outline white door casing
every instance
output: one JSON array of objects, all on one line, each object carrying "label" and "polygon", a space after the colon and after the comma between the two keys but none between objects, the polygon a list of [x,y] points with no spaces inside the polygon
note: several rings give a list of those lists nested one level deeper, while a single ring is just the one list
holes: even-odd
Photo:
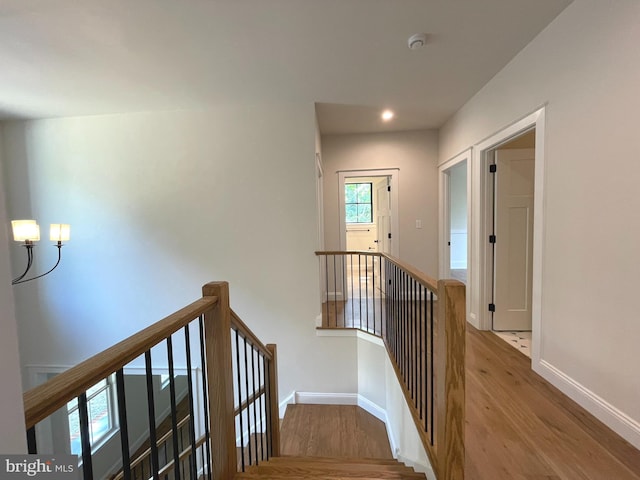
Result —
[{"label": "white door casing", "polygon": [[495,175],[496,186],[494,218],[496,241],[494,248],[494,296],[495,311],[493,315],[493,330],[529,331],[532,327],[532,278],[535,156],[534,149],[516,149],[511,150],[496,150],[495,157],[497,169]]},{"label": "white door casing", "polygon": [[391,209],[390,177],[386,177],[386,182],[378,187],[376,191],[376,208],[377,240],[377,251],[389,254],[391,253],[391,242],[389,237],[392,236],[391,225],[392,214]]},{"label": "white door casing", "polygon": [[400,243],[398,216],[399,206],[398,196],[399,174],[399,169],[376,170],[374,169],[357,170],[338,171],[339,217],[340,250],[346,250],[346,234],[345,193],[344,186],[347,178],[360,177],[389,177],[391,189],[390,195],[391,215],[390,221],[391,231],[390,254],[396,257],[399,257],[399,241]]}]

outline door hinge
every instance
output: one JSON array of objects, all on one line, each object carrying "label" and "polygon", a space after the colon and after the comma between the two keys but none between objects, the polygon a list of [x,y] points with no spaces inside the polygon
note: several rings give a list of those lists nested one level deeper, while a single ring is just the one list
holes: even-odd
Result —
[{"label": "door hinge", "polygon": [[493,235],[493,234],[489,236],[489,243],[494,244],[496,243],[496,235]]},{"label": "door hinge", "polygon": [[492,173],[496,173],[497,171],[497,164],[490,164],[489,167],[489,172]]},{"label": "door hinge", "polygon": [[388,283],[391,287],[392,283],[392,280],[390,279],[388,279]]},{"label": "door hinge", "polygon": [[391,239],[392,238],[392,234],[390,233],[388,233],[388,239]]},{"label": "door hinge", "polygon": [[488,306],[488,310],[491,312],[495,312],[495,304],[491,303]]},{"label": "door hinge", "polygon": [[390,192],[391,191],[391,187],[389,184],[387,187],[387,191]]},{"label": "door hinge", "polygon": [[451,242],[449,240],[448,245],[449,246],[451,246]]}]

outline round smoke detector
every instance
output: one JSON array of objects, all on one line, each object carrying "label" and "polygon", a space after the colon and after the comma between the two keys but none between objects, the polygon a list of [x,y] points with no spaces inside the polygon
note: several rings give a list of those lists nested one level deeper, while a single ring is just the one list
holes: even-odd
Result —
[{"label": "round smoke detector", "polygon": [[425,46],[427,42],[427,33],[419,33],[411,36],[408,40],[408,47],[412,50],[416,50],[421,48]]}]

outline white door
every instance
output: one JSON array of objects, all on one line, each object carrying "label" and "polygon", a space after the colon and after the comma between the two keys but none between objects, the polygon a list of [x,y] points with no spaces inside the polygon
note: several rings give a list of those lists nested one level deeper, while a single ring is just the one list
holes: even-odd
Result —
[{"label": "white door", "polygon": [[379,185],[376,192],[377,237],[376,242],[379,252],[390,254],[391,252],[391,217],[392,219],[391,208],[390,179],[387,177],[385,182]]},{"label": "white door", "polygon": [[494,265],[495,266],[493,330],[501,330],[530,331],[532,326],[532,280],[533,248],[534,164],[535,154],[534,149],[496,150],[495,208],[494,217],[495,226]]}]

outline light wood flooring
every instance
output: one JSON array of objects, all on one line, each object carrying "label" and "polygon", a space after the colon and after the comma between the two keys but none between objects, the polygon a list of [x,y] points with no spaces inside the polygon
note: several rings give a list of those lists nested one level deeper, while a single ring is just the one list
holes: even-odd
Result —
[{"label": "light wood flooring", "polygon": [[531,370],[530,360],[492,333],[479,331],[468,325],[467,335],[466,382],[466,480],[640,480],[640,452]]},{"label": "light wood flooring", "polygon": [[[640,480],[640,452],[538,375],[531,370],[531,360],[491,332],[479,331],[467,324],[466,365],[466,460],[465,471],[467,480]],[[376,428],[358,417],[346,418],[340,409],[357,407],[312,406],[318,410],[311,415],[303,405],[291,405],[292,422],[283,424],[283,453],[302,455],[390,456],[388,449],[384,428],[379,424]],[[365,437],[379,437],[380,447],[363,441]],[[348,450],[356,448],[362,443],[364,451]]]},{"label": "light wood flooring", "polygon": [[384,423],[359,407],[343,405],[316,405],[295,404],[287,406],[286,412],[281,431],[281,455],[325,457],[357,457],[391,459],[392,456]]}]

